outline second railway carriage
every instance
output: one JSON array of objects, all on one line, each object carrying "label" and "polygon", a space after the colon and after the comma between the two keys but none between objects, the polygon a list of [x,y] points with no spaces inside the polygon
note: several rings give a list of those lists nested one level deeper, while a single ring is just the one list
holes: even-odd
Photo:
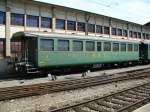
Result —
[{"label": "second railway carriage", "polygon": [[59,34],[42,34],[38,33],[22,32],[18,32],[20,33],[16,33],[13,37],[12,40],[21,41],[22,43],[22,51],[21,56],[17,55],[17,70],[21,71],[23,70],[29,73],[33,70],[35,69],[33,68],[40,70],[50,70],[50,69],[67,67],[68,68],[74,66],[86,67],[90,67],[96,64],[120,63],[127,62],[138,62],[139,60],[139,46],[140,42],[131,40],[120,39],[104,38],[100,37],[80,36],[67,35]]},{"label": "second railway carriage", "polygon": [[146,62],[150,61],[150,41],[148,40],[144,40],[140,42],[142,43],[139,45],[139,54],[140,60]]}]

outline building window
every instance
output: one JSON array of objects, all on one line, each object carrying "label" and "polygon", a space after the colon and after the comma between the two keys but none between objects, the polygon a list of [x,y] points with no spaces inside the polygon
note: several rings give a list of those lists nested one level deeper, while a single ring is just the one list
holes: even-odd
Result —
[{"label": "building window", "polygon": [[109,42],[104,42],[104,51],[111,51],[111,43]]},{"label": "building window", "polygon": [[133,34],[133,38],[137,38],[137,32],[134,32]]},{"label": "building window", "polygon": [[69,51],[69,40],[58,40],[58,51]]},{"label": "building window", "polygon": [[0,11],[0,24],[5,24],[5,12]]},{"label": "building window", "polygon": [[126,51],[126,45],[127,44],[123,43],[121,45],[121,51]]},{"label": "building window", "polygon": [[78,27],[78,31],[85,31],[85,23],[81,22],[79,22],[77,23]]},{"label": "building window", "polygon": [[116,29],[118,30],[117,33],[118,36],[122,36],[122,29]]},{"label": "building window", "polygon": [[11,25],[15,25],[24,26],[24,14],[21,14],[11,13]]},{"label": "building window", "polygon": [[101,42],[97,42],[97,51],[101,51]]},{"label": "building window", "polygon": [[104,34],[109,34],[109,27],[104,26]]},{"label": "building window", "polygon": [[48,17],[41,17],[41,27],[44,28],[52,28],[52,19]]},{"label": "building window", "polygon": [[119,43],[113,43],[113,51],[119,51]]},{"label": "building window", "polygon": [[141,33],[139,31],[138,36],[138,38],[141,38]]},{"label": "building window", "polygon": [[146,34],[146,39],[149,39],[149,34]]},{"label": "building window", "polygon": [[143,39],[146,39],[146,34],[145,33],[141,34],[143,35]]},{"label": "building window", "polygon": [[39,27],[39,18],[40,17],[36,16],[27,15],[27,26],[35,27]]},{"label": "building window", "polygon": [[102,34],[103,33],[102,28],[102,26],[100,25],[96,25],[96,33],[101,33]]},{"label": "building window", "polygon": [[83,51],[83,42],[81,41],[73,41],[73,51]]},{"label": "building window", "polygon": [[41,39],[40,42],[40,50],[43,51],[53,51],[54,49],[54,40],[50,39]]},{"label": "building window", "polygon": [[4,40],[0,40],[0,56],[4,56]]},{"label": "building window", "polygon": [[21,42],[11,42],[11,53],[20,53],[21,51]]},{"label": "building window", "polygon": [[65,30],[65,20],[63,19],[56,19],[56,29],[60,29]]},{"label": "building window", "polygon": [[138,45],[136,43],[134,46],[134,51],[138,51]]},{"label": "building window", "polygon": [[113,34],[111,35],[116,35],[116,28],[112,28],[111,33]]},{"label": "building window", "polygon": [[132,37],[133,37],[133,32],[131,31],[129,31],[129,36]]},{"label": "building window", "polygon": [[128,44],[128,51],[132,51],[133,49],[132,44]]},{"label": "building window", "polygon": [[123,30],[123,36],[126,37],[127,37],[127,30]]},{"label": "building window", "polygon": [[67,23],[67,30],[74,30],[75,32],[76,28],[76,23],[77,22],[73,21],[68,20]]},{"label": "building window", "polygon": [[95,25],[93,24],[88,24],[88,32],[94,33],[95,31]]},{"label": "building window", "polygon": [[95,47],[95,46],[94,42],[87,41],[86,44],[86,51],[94,51]]}]

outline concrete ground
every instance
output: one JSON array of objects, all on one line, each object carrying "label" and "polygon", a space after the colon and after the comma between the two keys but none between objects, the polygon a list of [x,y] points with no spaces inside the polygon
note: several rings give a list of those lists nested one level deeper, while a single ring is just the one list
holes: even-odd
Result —
[{"label": "concrete ground", "polygon": [[132,112],[150,112],[150,103],[148,104],[147,104],[143,106],[142,107],[135,110]]},{"label": "concrete ground", "polygon": [[[41,83],[50,82],[52,81],[47,78],[49,77],[46,77],[42,78],[36,78],[32,79],[20,80],[4,81],[1,81],[0,84],[0,88],[8,87],[17,86],[27,85]],[[137,70],[146,68],[150,68],[150,65],[142,65],[140,66],[128,67],[124,68],[120,68],[109,70],[102,70],[94,72],[91,72],[87,74],[87,77],[100,76],[105,74],[106,75],[116,74],[118,73],[125,72],[133,70]],[[56,81],[60,81],[72,79],[81,78],[81,75],[83,74],[69,74],[71,75],[59,76],[58,76]]]}]

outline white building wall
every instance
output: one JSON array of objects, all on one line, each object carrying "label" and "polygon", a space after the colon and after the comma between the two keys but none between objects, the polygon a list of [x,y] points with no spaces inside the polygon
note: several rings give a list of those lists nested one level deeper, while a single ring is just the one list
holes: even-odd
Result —
[{"label": "white building wall", "polygon": [[5,38],[5,25],[0,25],[0,38]]},{"label": "white building wall", "polygon": [[16,2],[12,2],[10,8],[11,8],[11,12],[14,13],[25,14],[25,7],[23,3]]},{"label": "white building wall", "polygon": [[5,0],[0,0],[0,11],[5,11]]}]

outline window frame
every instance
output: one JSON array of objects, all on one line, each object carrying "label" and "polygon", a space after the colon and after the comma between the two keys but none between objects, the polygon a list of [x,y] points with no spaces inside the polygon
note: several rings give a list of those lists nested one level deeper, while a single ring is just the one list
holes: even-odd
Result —
[{"label": "window frame", "polygon": [[101,25],[96,25],[96,33],[104,34],[103,33],[103,26]]},{"label": "window frame", "polygon": [[[67,21],[67,30],[76,31],[76,21],[68,20]],[[70,22],[70,26],[69,24]]]},{"label": "window frame", "polygon": [[[40,39],[40,51],[54,51],[54,39],[47,39],[47,38],[42,38]],[[49,46],[49,47],[48,47],[46,49],[45,48],[44,49],[41,47],[41,40],[45,40],[46,42],[51,41],[53,45],[52,45],[52,47]],[[48,45],[50,45],[50,43],[47,43]],[[51,49],[49,49],[50,47]],[[46,43],[45,44],[46,45]],[[43,45],[44,45],[44,44]],[[45,47],[45,46],[44,46]]]},{"label": "window frame", "polygon": [[25,18],[23,17],[25,17],[24,14],[12,13],[11,14],[11,25],[22,26],[24,26],[24,22]]},{"label": "window frame", "polygon": [[[0,24],[4,25],[5,23],[6,25],[6,13],[4,11],[0,11]],[[1,21],[1,19],[2,19],[2,20]]]},{"label": "window frame", "polygon": [[[127,44],[125,43],[121,43],[120,46],[120,51],[122,52],[126,52],[127,50]],[[123,49],[123,45],[124,47],[126,49]]]},{"label": "window frame", "polygon": [[13,54],[17,53],[21,53],[21,42],[15,41],[11,41],[11,52],[12,54],[15,53]]},{"label": "window frame", "polygon": [[[119,43],[113,43],[112,46],[112,50],[115,52],[119,52]],[[116,48],[115,44],[116,46],[117,44],[117,50]]]},{"label": "window frame", "polygon": [[[133,44],[129,43],[128,42],[127,47],[129,52],[132,52],[133,50]],[[131,44],[131,48],[130,50],[130,46]]]},{"label": "window frame", "polygon": [[[91,51],[89,52],[94,51],[95,51],[95,42],[93,41],[86,41],[85,44],[85,50],[87,51]],[[92,46],[87,44],[91,43],[90,44],[92,43],[93,44],[92,47],[90,47]],[[89,48],[90,48],[90,49],[89,50]]]},{"label": "window frame", "polygon": [[84,32],[85,32],[85,23],[83,22],[77,22],[77,31]]},{"label": "window frame", "polygon": [[[70,41],[65,39],[59,39],[57,40],[57,51],[70,51]],[[60,46],[60,43],[59,42],[67,42],[68,45],[67,46],[66,48],[64,47],[64,44]],[[62,49],[64,47],[65,49]],[[63,47],[62,46],[63,46]],[[67,49],[66,49],[67,48]]]},{"label": "window frame", "polygon": [[110,28],[108,26],[104,26],[104,32],[102,33],[109,35],[110,31]]},{"label": "window frame", "polygon": [[95,24],[93,24],[89,23],[88,26],[88,32],[91,33],[95,33]]},{"label": "window frame", "polygon": [[57,18],[56,21],[55,25],[56,23],[56,29],[61,30],[65,30],[65,19],[63,19]]},{"label": "window frame", "polygon": [[[72,51],[83,51],[83,41],[79,40],[73,40],[72,43]],[[80,49],[76,49],[74,48],[78,48],[74,46],[76,42],[77,44],[78,42],[81,43],[81,49],[79,50]]]},{"label": "window frame", "polygon": [[[139,51],[139,48],[138,48],[139,46],[138,44],[134,44],[134,52],[138,52]],[[135,48],[137,48],[135,49]],[[136,46],[136,47],[135,46]]]},{"label": "window frame", "polygon": [[[29,15],[26,16],[26,20],[27,22],[26,23],[27,27],[37,27],[38,29],[39,25],[39,16]],[[31,20],[30,21],[30,19],[31,19]],[[34,23],[35,23],[35,24],[34,25]]]},{"label": "window frame", "polygon": [[[98,40],[97,45],[97,50],[98,52],[102,51],[102,42],[99,42]],[[100,43],[100,51],[99,48],[98,43]]]},{"label": "window frame", "polygon": [[[112,51],[112,45],[111,44],[113,43],[109,42],[104,42],[103,45],[103,50],[107,52],[108,51]],[[109,44],[109,50],[107,47],[106,49],[106,44]]]},{"label": "window frame", "polygon": [[[52,18],[48,17],[43,17],[42,15],[41,20],[41,28],[52,28]],[[44,19],[45,19],[45,20],[44,21]],[[48,20],[49,20],[49,21],[48,22]]]}]

